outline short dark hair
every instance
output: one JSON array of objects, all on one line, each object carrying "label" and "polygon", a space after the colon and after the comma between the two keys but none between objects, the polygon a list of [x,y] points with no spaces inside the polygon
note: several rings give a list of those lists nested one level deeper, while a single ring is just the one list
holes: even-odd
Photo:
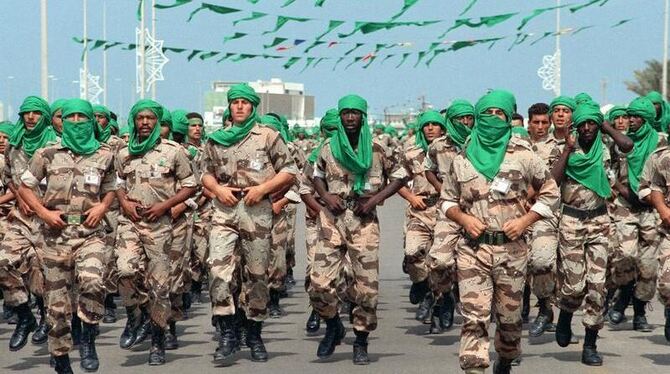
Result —
[{"label": "short dark hair", "polygon": [[196,112],[190,112],[192,113],[188,113],[186,116],[187,119],[199,118],[202,121],[204,121],[204,119],[201,114],[200,114]]},{"label": "short dark hair", "polygon": [[535,103],[529,107],[528,112],[529,121],[531,121],[533,116],[536,115],[548,115],[550,110],[550,108],[548,104],[544,103]]},{"label": "short dark hair", "polygon": [[116,120],[114,121],[118,120],[117,114],[113,112],[110,112],[110,115],[111,119]]},{"label": "short dark hair", "polygon": [[523,123],[524,118],[521,114],[517,113],[514,113],[512,116],[512,120],[521,120]]}]

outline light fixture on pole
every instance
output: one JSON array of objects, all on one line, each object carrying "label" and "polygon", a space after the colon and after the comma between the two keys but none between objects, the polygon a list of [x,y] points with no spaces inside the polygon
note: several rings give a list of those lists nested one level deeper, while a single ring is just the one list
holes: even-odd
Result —
[{"label": "light fixture on pole", "polygon": [[538,76],[542,79],[542,86],[544,90],[553,91],[556,96],[561,96],[561,58],[560,39],[562,32],[560,25],[560,0],[556,0],[556,14],[555,51],[553,55],[545,55],[542,60],[543,64],[537,71]]}]

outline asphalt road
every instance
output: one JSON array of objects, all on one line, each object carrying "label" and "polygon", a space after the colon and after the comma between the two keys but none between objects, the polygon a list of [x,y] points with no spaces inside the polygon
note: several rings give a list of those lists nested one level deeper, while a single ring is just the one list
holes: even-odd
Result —
[{"label": "asphalt road", "polygon": [[[180,349],[167,352],[167,365],[150,368],[146,363],[148,356],[148,342],[128,352],[118,348],[118,338],[125,322],[124,313],[119,309],[119,322],[111,325],[101,325],[101,334],[96,342],[101,364],[99,373],[221,373],[315,373],[322,370],[331,373],[428,373],[459,372],[458,353],[460,318],[456,317],[456,327],[440,335],[427,335],[428,326],[420,324],[413,319],[415,307],[408,302],[409,279],[401,272],[404,206],[401,198],[394,197],[380,208],[381,227],[379,329],[371,334],[369,350],[372,363],[366,367],[356,367],[351,364],[353,333],[348,327],[345,343],[337,348],[331,360],[325,363],[316,360],[316,349],[320,337],[307,337],[304,333],[304,324],[308,314],[307,297],[300,286],[304,277],[304,227],[299,217],[297,237],[297,264],[295,275],[299,285],[291,291],[290,297],[281,301],[286,314],[283,318],[268,320],[262,333],[271,359],[266,363],[254,363],[249,360],[248,351],[242,351],[236,363],[228,368],[216,368],[210,363],[214,349],[208,304],[195,305],[190,319],[178,323]],[[521,366],[514,368],[513,373],[539,373],[544,372],[572,374],[591,373],[670,373],[670,346],[663,337],[663,308],[654,300],[648,319],[657,327],[652,333],[640,333],[633,331],[630,322],[614,330],[608,327],[603,328],[598,346],[605,359],[604,366],[595,369],[580,364],[581,345],[572,345],[564,349],[555,344],[551,332],[530,342],[524,325],[523,360]],[[8,340],[14,327],[0,322],[0,372],[52,373],[49,367],[47,347],[29,344],[18,352],[8,352]],[[573,322],[573,330],[581,339],[584,332],[576,316]],[[78,354],[75,350],[71,355],[75,372],[80,372]],[[536,311],[531,312],[531,320]],[[492,336],[494,324],[490,330]]]}]

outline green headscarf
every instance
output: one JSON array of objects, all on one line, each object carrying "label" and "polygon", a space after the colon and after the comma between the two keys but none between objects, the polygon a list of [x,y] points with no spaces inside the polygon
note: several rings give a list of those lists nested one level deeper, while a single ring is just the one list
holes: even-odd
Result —
[{"label": "green headscarf", "polygon": [[625,106],[619,105],[615,105],[607,112],[606,117],[608,122],[613,123],[616,118],[627,115],[627,109]]},{"label": "green headscarf", "polygon": [[124,126],[119,129],[119,137],[121,137],[127,134],[129,134],[130,128],[129,130],[129,126]]},{"label": "green headscarf", "polygon": [[466,100],[462,99],[455,99],[446,111],[446,126],[449,137],[461,148],[462,148],[471,132],[473,130],[455,119],[468,115],[474,116],[474,106]]},{"label": "green headscarf", "polygon": [[393,138],[396,138],[397,136],[397,131],[393,126],[389,124],[388,126],[385,126],[384,131],[385,134],[387,134]]},{"label": "green headscarf", "polygon": [[656,91],[650,91],[646,97],[653,102],[652,103],[661,105],[661,111],[660,115],[657,119],[655,112],[654,120],[651,124],[653,128],[657,131],[661,131],[667,134],[670,123],[670,104],[664,100],[662,95]]},{"label": "green headscarf", "polygon": [[551,116],[555,107],[561,105],[567,107],[573,111],[575,110],[576,104],[575,99],[572,98],[567,96],[559,96],[555,98],[554,98],[550,104],[550,110],[549,115]]},{"label": "green headscarf", "polygon": [[[598,130],[594,141],[588,153],[573,153],[569,156],[565,170],[565,174],[603,198],[608,198],[611,194],[611,190],[604,166],[603,161],[603,151],[602,138]],[[577,105],[573,113],[573,123],[578,126],[591,119],[600,126],[604,119],[598,105],[593,102],[587,102]]]},{"label": "green headscarf", "polygon": [[333,109],[329,109],[321,119],[320,124],[320,132],[325,133],[325,137],[315,149],[313,150],[308,158],[308,163],[314,164],[316,161],[325,141],[331,137],[338,129],[341,124],[340,120],[339,111],[335,108],[331,108]]},{"label": "green headscarf", "polygon": [[259,122],[260,123],[268,126],[279,132],[282,138],[286,142],[288,142],[288,130],[283,127],[281,121],[277,116],[271,114],[267,114],[260,117]]},{"label": "green headscarf", "polygon": [[50,113],[51,117],[53,117],[57,111],[61,110],[63,106],[67,100],[65,99],[57,99],[51,104],[50,109]]},{"label": "green headscarf", "polygon": [[99,140],[105,143],[108,141],[112,134],[111,129],[111,113],[108,108],[102,105],[93,105],[93,113],[95,114],[99,113],[104,115],[107,119],[108,123],[104,129],[96,122],[96,135]]},{"label": "green headscarf", "polygon": [[374,124],[373,127],[374,130],[382,130],[383,133],[387,127],[382,123],[377,122],[377,123]]},{"label": "green headscarf", "polygon": [[633,116],[639,116],[643,118],[645,122],[637,131],[632,132],[629,130],[626,135],[634,142],[634,149],[626,155],[628,164],[628,177],[630,188],[637,193],[639,188],[639,177],[646,161],[651,154],[657,148],[659,136],[657,131],[655,131],[651,125],[655,119],[656,115],[654,104],[647,97],[638,97],[631,102],[627,110],[628,115]]},{"label": "green headscarf", "polygon": [[[55,131],[51,125],[51,112],[48,103],[42,98],[35,96],[26,97],[19,110],[19,118],[9,142],[12,146],[21,148],[25,154],[31,157],[37,149],[44,147],[48,142],[57,140],[57,136]],[[23,113],[37,111],[42,114],[38,122],[32,130],[27,130],[23,118]]]},{"label": "green headscarf", "polygon": [[[206,143],[207,135],[205,131],[204,121],[198,117],[188,118],[188,125],[189,127],[194,124],[200,124],[201,128],[201,136],[200,143],[202,144]],[[189,140],[188,134],[186,138],[187,143]]]},{"label": "green headscarf", "polygon": [[135,118],[137,114],[145,110],[149,110],[155,114],[158,119],[163,119],[163,107],[158,103],[149,99],[141,99],[131,109],[128,119],[129,123],[129,138],[128,147],[130,155],[144,155],[156,146],[160,138],[160,125],[157,123],[148,137],[141,141],[139,139],[135,122]]},{"label": "green headscarf", "polygon": [[11,137],[12,134],[14,130],[14,125],[12,122],[8,121],[3,121],[1,122],[0,123],[0,133],[4,133],[7,137]]},{"label": "green headscarf", "polygon": [[372,139],[367,119],[367,102],[360,96],[351,94],[341,98],[338,102],[338,114],[347,109],[359,110],[362,114],[357,150],[355,152],[350,143],[344,128],[341,122],[338,126],[338,130],[331,138],[330,144],[333,157],[337,160],[339,164],[350,172],[355,176],[353,191],[359,195],[363,194],[366,181],[367,173],[372,164],[372,156],[373,148]]},{"label": "green headscarf", "polygon": [[530,135],[529,134],[526,128],[525,128],[521,126],[515,126],[511,128],[512,134],[516,134],[520,136],[520,137],[529,138]]},{"label": "green headscarf", "polygon": [[[64,147],[69,149],[76,154],[81,155],[89,155],[95,153],[100,147],[100,142],[96,139],[95,132],[95,128],[98,127],[94,114],[94,109],[88,101],[79,98],[75,98],[66,101],[62,108],[63,122],[63,129],[61,143]],[[77,122],[67,120],[67,116],[75,113],[79,113],[85,115],[88,119],[87,121]]]},{"label": "green headscarf", "polygon": [[592,102],[593,102],[593,100],[591,96],[588,94],[583,92],[578,94],[574,97],[575,105],[577,105]]},{"label": "green headscarf", "polygon": [[[475,107],[475,125],[470,135],[470,141],[467,145],[466,156],[476,170],[490,181],[494,179],[500,169],[511,135],[511,119],[516,102],[514,97],[511,93],[501,90],[494,90],[480,98]],[[505,113],[506,121],[494,115],[485,113],[490,108],[499,108]]]},{"label": "green headscarf", "polygon": [[209,139],[223,146],[228,147],[237,143],[246,137],[256,123],[257,119],[256,108],[260,102],[260,98],[256,93],[253,88],[246,84],[237,84],[229,89],[227,93],[228,104],[229,103],[236,99],[244,99],[250,102],[253,106],[252,112],[250,114],[244,122],[239,124],[233,123],[233,125],[227,128],[220,129],[210,135]]},{"label": "green headscarf", "polygon": [[417,129],[416,133],[415,138],[416,145],[420,147],[424,152],[428,152],[428,143],[424,133],[423,132],[423,127],[430,123],[438,123],[446,132],[447,130],[444,117],[438,112],[434,110],[429,110],[420,114],[417,119],[418,123]]},{"label": "green headscarf", "polygon": [[187,111],[180,109],[175,110],[171,111],[171,131],[174,133],[181,134],[185,136],[188,134],[188,127],[189,125],[187,115]]},{"label": "green headscarf", "polygon": [[290,130],[288,121],[286,117],[280,114],[278,114],[281,124],[285,131],[287,138],[284,140],[287,142],[291,142],[293,141],[293,137]]},{"label": "green headscarf", "polygon": [[160,126],[163,126],[165,123],[170,129],[171,132],[173,127],[172,115],[170,111],[166,108],[164,106],[163,110],[162,115],[159,122]]}]

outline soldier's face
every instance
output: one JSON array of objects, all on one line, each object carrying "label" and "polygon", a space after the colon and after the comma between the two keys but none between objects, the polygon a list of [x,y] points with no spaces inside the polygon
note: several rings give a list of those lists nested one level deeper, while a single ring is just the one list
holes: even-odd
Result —
[{"label": "soldier's face", "polygon": [[470,128],[472,128],[474,124],[474,116],[472,115],[466,115],[458,117],[455,120],[466,126]]},{"label": "soldier's face", "polygon": [[635,115],[631,115],[630,117],[629,115],[629,129],[632,133],[633,132],[637,131],[644,123],[645,122],[643,118],[639,116]]},{"label": "soldier's face", "polygon": [[26,128],[29,131],[33,129],[39,121],[42,115],[41,112],[37,111],[31,111],[29,112],[25,112],[22,114],[22,118]]},{"label": "soldier's face", "polygon": [[628,116],[626,115],[615,117],[613,125],[615,129],[621,132],[624,132],[628,130],[630,121]]},{"label": "soldier's face", "polygon": [[340,118],[343,126],[345,130],[348,134],[354,134],[359,131],[360,127],[361,127],[362,113],[355,109],[345,109],[340,112]]},{"label": "soldier's face", "polygon": [[160,137],[164,139],[168,139],[170,134],[170,129],[168,125],[162,125],[161,123],[160,133]]},{"label": "soldier's face", "polygon": [[530,136],[532,140],[537,140],[541,139],[546,136],[547,136],[549,127],[550,127],[550,122],[548,114],[541,114],[543,115],[534,114],[529,121],[528,126],[528,131]]},{"label": "soldier's face", "polygon": [[202,136],[202,129],[203,125],[200,123],[190,123],[189,126],[188,131],[188,135],[189,139],[191,139],[195,141],[200,141],[200,140]]},{"label": "soldier's face", "polygon": [[507,120],[506,116],[503,110],[499,108],[491,107],[493,108],[489,108],[484,112],[487,114],[496,116],[505,121]]},{"label": "soldier's face", "polygon": [[434,139],[438,138],[443,135],[444,135],[444,131],[442,127],[439,123],[434,122],[430,122],[423,126],[422,131],[428,143],[431,143]]},{"label": "soldier's face", "polygon": [[0,153],[4,153],[8,141],[8,137],[9,138],[7,134],[0,132]]},{"label": "soldier's face", "polygon": [[239,98],[233,100],[230,104],[230,110],[233,123],[238,124],[243,123],[251,114],[253,110],[253,106],[251,102],[250,102],[245,99]]},{"label": "soldier's face", "polygon": [[104,114],[100,113],[95,113],[95,117],[98,124],[104,129],[106,128],[109,122],[107,118]]},{"label": "soldier's face", "polygon": [[56,130],[57,132],[62,133],[62,126],[63,128],[62,121],[62,110],[58,110],[52,117],[52,125]]},{"label": "soldier's face", "polygon": [[157,116],[150,110],[144,110],[138,113],[137,113],[134,119],[135,125],[137,129],[137,133],[140,138],[145,138],[149,136],[158,122]]},{"label": "soldier's face", "polygon": [[553,110],[551,118],[553,124],[555,128],[559,129],[563,129],[567,127],[572,121],[572,110],[568,107],[561,105],[556,105]]},{"label": "soldier's face", "polygon": [[598,132],[598,126],[596,122],[592,120],[588,120],[578,125],[577,132],[579,136],[580,141],[583,141],[587,143],[591,143],[595,138]]},{"label": "soldier's face", "polygon": [[79,113],[71,113],[73,114],[69,114],[66,118],[67,121],[74,122],[83,122],[88,121],[88,117],[83,114]]}]

